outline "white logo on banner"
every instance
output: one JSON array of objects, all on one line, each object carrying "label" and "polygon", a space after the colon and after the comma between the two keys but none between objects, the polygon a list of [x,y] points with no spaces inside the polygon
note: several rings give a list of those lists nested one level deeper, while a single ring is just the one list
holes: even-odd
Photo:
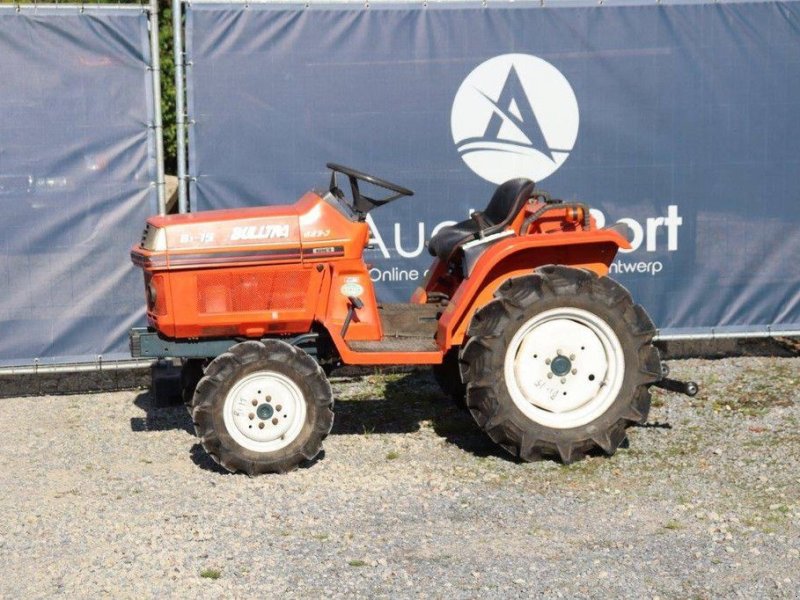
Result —
[{"label": "white logo on banner", "polygon": [[524,54],[506,54],[489,59],[475,68],[462,83],[455,96],[451,113],[451,128],[454,141],[463,160],[479,176],[496,184],[518,177],[527,177],[539,182],[555,172],[566,160],[576,141],[579,124],[579,111],[577,101],[569,82],[553,65],[535,56]]}]

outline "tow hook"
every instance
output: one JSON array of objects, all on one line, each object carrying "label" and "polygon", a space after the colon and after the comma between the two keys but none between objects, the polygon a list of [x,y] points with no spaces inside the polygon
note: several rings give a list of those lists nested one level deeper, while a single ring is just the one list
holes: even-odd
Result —
[{"label": "tow hook", "polygon": [[667,377],[669,373],[669,368],[666,363],[662,362],[661,364],[662,378],[658,381],[652,384],[653,386],[692,397],[696,396],[699,390],[699,387],[696,382],[690,381],[685,382]]}]

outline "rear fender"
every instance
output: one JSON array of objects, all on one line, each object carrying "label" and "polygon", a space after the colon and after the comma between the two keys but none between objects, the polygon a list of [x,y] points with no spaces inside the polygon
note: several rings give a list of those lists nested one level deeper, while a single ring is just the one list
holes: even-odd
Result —
[{"label": "rear fender", "polygon": [[609,267],[620,248],[630,248],[629,242],[617,231],[609,229],[588,231],[578,231],[532,236],[513,237],[500,241],[489,248],[480,256],[468,278],[461,283],[439,321],[436,340],[444,350],[463,343],[467,328],[475,312],[492,300],[497,289],[509,278],[529,274],[537,267],[549,264],[558,264],[592,270],[600,276],[607,276]]}]

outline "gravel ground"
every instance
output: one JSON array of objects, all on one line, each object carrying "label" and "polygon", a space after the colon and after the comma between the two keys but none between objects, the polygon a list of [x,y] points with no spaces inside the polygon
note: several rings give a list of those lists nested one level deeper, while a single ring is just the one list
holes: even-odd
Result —
[{"label": "gravel ground", "polygon": [[283,476],[252,478],[220,472],[198,447],[183,407],[154,408],[145,391],[0,400],[0,597],[117,597],[278,597],[356,596],[493,597],[800,597],[800,358],[755,358],[672,361],[673,376],[698,380],[702,392],[694,400],[656,390],[649,425],[629,430],[630,446],[611,458],[595,457],[568,467],[551,462],[518,465],[492,446],[466,416],[444,399],[427,371],[333,379],[337,418],[323,458],[311,467]]}]

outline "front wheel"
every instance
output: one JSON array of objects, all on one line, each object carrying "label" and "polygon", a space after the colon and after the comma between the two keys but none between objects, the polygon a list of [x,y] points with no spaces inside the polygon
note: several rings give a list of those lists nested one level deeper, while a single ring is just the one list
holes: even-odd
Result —
[{"label": "front wheel", "polygon": [[660,378],[659,353],[651,343],[655,328],[642,307],[633,303],[629,293],[619,283],[586,270],[557,266],[539,267],[534,274],[510,279],[497,290],[494,300],[477,312],[468,331],[469,340],[461,353],[461,367],[467,386],[467,405],[479,426],[497,443],[523,460],[533,460],[544,455],[557,455],[565,464],[581,458],[595,446],[612,455],[625,438],[627,426],[645,421],[650,407],[649,385]]},{"label": "front wheel", "polygon": [[194,393],[192,412],[196,432],[204,448],[214,460],[230,471],[241,471],[252,475],[290,471],[303,462],[313,460],[321,450],[321,443],[332,427],[332,390],[322,370],[310,356],[301,350],[282,341],[272,340],[264,342],[250,341],[237,344],[209,364]]}]

